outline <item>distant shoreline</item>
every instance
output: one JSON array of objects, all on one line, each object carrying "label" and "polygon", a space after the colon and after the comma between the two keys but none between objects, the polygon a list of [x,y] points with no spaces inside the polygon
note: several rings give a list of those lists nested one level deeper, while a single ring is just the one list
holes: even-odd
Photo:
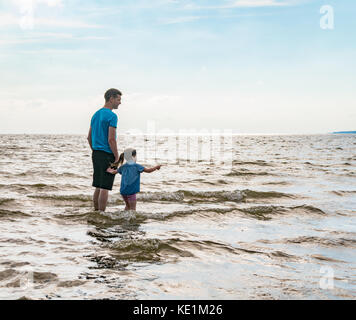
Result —
[{"label": "distant shoreline", "polygon": [[[228,133],[224,132],[218,133],[211,132],[203,133],[195,132],[197,133],[191,132],[192,133],[187,132],[181,133],[177,132],[171,133],[163,133],[159,132],[155,133],[132,133],[128,132],[124,133],[120,133],[120,136],[155,136],[153,135],[160,136],[227,136],[231,135],[234,136],[314,136],[319,135],[342,134],[356,134],[356,131],[341,131],[339,132],[313,133],[233,133]],[[85,136],[88,134],[82,133],[1,133],[0,131],[0,136],[61,136]]]},{"label": "distant shoreline", "polygon": [[341,131],[339,132],[333,132],[333,134],[356,134],[356,131]]}]

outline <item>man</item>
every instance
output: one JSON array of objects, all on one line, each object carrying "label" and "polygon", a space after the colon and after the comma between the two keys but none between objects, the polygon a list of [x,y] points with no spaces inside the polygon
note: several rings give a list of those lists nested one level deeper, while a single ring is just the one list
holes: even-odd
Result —
[{"label": "man", "polygon": [[95,210],[105,211],[107,204],[109,190],[112,190],[115,176],[107,172],[106,171],[110,164],[118,161],[119,157],[117,148],[116,133],[118,118],[116,114],[112,110],[116,110],[121,103],[121,99],[122,93],[116,89],[109,89],[105,94],[105,105],[94,114],[92,118],[88,136],[88,141],[92,151],[92,159],[94,172],[93,175],[93,182],[92,186],[96,188],[93,197],[94,206]]}]

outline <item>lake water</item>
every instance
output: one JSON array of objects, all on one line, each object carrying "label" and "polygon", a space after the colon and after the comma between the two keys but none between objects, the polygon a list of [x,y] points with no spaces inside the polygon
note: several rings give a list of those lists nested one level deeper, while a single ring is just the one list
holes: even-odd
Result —
[{"label": "lake water", "polygon": [[141,175],[141,192],[138,196],[137,212],[123,212],[124,204],[120,195],[120,176],[116,177],[114,188],[110,195],[106,214],[94,212],[92,204],[92,174],[91,153],[85,136],[45,135],[0,135],[0,299],[17,299],[23,297],[30,299],[356,299],[356,221],[356,135],[327,135],[238,135],[227,137],[202,137],[197,144],[195,138],[172,136],[120,136],[118,145],[121,152],[127,147],[137,148],[138,163],[147,166],[164,165],[160,171]]}]

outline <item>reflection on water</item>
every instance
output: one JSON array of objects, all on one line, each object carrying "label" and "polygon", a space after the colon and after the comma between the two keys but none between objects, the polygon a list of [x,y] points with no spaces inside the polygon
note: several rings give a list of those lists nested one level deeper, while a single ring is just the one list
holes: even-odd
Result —
[{"label": "reflection on water", "polygon": [[[354,216],[356,212],[355,153],[356,135],[268,136],[234,136],[231,142],[225,138],[225,150],[233,150],[230,167],[215,160],[168,158],[162,153],[154,152],[157,144],[161,149],[165,140],[151,141],[152,137],[139,140],[132,136],[120,137],[119,147],[134,146],[138,151],[138,162],[144,165],[165,164],[160,171],[142,176],[141,192],[138,196],[137,212],[123,212],[124,204],[119,193],[120,176],[116,178],[114,190],[110,195],[108,210],[105,214],[94,212],[91,201],[92,192],[91,181],[92,170],[90,153],[84,136],[0,135],[0,298],[9,299],[180,299],[355,299],[355,266],[356,228]],[[172,150],[176,147],[177,137],[171,137],[165,141]]]}]

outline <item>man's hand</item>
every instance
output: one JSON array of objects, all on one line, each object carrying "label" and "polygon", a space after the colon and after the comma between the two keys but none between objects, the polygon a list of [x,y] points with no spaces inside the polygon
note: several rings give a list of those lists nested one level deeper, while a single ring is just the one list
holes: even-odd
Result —
[{"label": "man's hand", "polygon": [[114,159],[116,160],[112,163],[110,163],[110,168],[115,169],[117,169],[118,168],[119,160]]},{"label": "man's hand", "polygon": [[158,165],[157,167],[156,165],[156,170],[160,170],[160,169],[162,165]]}]

